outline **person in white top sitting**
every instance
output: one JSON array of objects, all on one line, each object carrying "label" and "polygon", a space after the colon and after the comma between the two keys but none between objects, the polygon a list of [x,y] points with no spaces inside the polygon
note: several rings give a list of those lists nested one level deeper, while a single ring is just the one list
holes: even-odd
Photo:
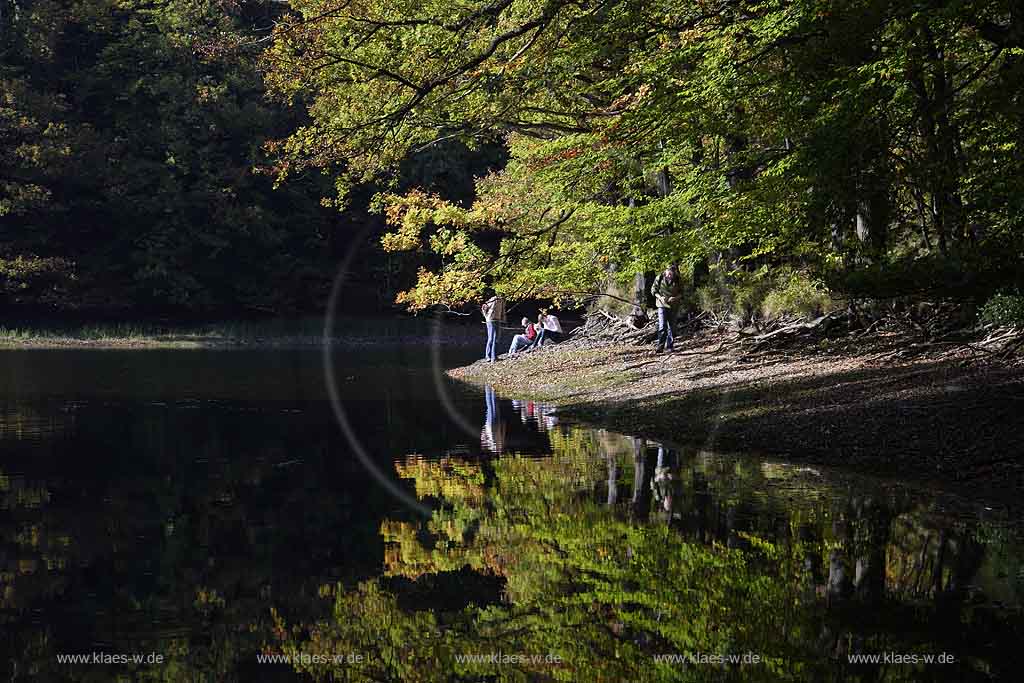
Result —
[{"label": "person in white top sitting", "polygon": [[563,336],[563,331],[560,322],[556,316],[552,314],[548,314],[542,310],[538,317],[537,325],[538,335],[536,340],[533,345],[535,347],[543,346],[545,342],[556,343],[562,340]]}]

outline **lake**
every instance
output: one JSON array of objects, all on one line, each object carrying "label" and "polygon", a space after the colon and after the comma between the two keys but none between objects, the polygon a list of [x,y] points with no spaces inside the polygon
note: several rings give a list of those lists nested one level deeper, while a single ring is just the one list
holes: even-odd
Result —
[{"label": "lake", "polygon": [[1008,680],[1022,667],[1024,550],[1019,521],[975,492],[939,492],[914,484],[740,454],[709,453],[565,422],[552,408],[453,383],[440,370],[476,359],[476,349],[452,348],[433,366],[422,345],[331,350],[332,382],[327,382],[320,350],[4,350],[0,354],[0,612],[3,634],[0,679],[16,681],[539,680]]}]

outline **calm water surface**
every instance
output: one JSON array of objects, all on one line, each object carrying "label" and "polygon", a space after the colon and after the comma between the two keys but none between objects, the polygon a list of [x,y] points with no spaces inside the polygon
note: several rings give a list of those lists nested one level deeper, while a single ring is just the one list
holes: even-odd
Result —
[{"label": "calm water surface", "polygon": [[[341,409],[366,455],[416,506],[406,505],[368,472],[339,426],[328,399],[319,351],[0,351],[0,679],[16,681],[99,681],[452,680],[887,680],[1014,680],[1024,661],[1021,610],[1024,581],[1020,524],[975,495],[938,494],[909,485],[751,457],[711,454],[563,423],[547,406],[509,401],[450,382],[431,368],[425,349],[412,346],[333,353]],[[455,350],[442,359],[447,366],[468,362],[477,354]],[[86,655],[88,662],[67,663],[66,655]]]}]

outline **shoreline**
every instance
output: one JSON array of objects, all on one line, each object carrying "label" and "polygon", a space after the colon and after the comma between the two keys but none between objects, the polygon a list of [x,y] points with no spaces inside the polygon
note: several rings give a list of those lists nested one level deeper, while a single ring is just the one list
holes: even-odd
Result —
[{"label": "shoreline", "polygon": [[[152,337],[116,339],[45,338],[18,340],[0,340],[0,350],[143,350],[147,349],[214,350],[249,350],[270,349],[285,350],[321,348],[324,344],[321,338],[282,338],[252,339],[207,338],[163,339]],[[331,338],[326,345],[333,348],[384,346],[423,345],[432,343],[432,337],[414,336],[410,337],[387,337]],[[480,343],[475,339],[442,339],[443,345],[464,348],[476,347]]]},{"label": "shoreline", "polygon": [[[0,350],[35,349],[186,349],[204,350],[286,349],[311,349],[324,347],[325,318],[308,316],[292,318],[274,318],[262,320],[226,320],[218,322],[172,324],[151,321],[96,323],[59,321],[0,325]],[[333,348],[380,346],[424,345],[436,342],[447,346],[468,347],[478,344],[479,330],[465,326],[444,325],[433,319],[424,317],[358,317],[338,316],[334,321],[326,344]]]},{"label": "shoreline", "polygon": [[723,453],[750,453],[794,463],[837,467],[872,476],[894,477],[970,495],[978,485],[986,486],[986,495],[1019,509],[1024,482],[1024,409],[1024,367],[1019,363],[968,364],[965,356],[932,354],[908,360],[891,358],[886,341],[857,346],[810,346],[794,351],[760,354],[753,359],[737,349],[724,349],[723,337],[713,332],[678,340],[675,353],[656,356],[651,348],[619,343],[574,340],[489,364],[481,361],[447,371],[452,378],[476,385],[490,384],[500,395],[552,404],[567,419],[641,437]]}]

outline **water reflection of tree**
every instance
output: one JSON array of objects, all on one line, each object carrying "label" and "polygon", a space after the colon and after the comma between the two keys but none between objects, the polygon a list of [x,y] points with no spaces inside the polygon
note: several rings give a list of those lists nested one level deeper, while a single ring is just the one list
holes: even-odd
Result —
[{"label": "water reflection of tree", "polygon": [[[376,570],[382,549],[370,496],[353,501],[351,491],[376,493],[357,463],[346,464],[308,452],[301,461],[267,430],[227,442],[205,430],[181,430],[179,439],[169,437],[163,419],[146,415],[129,424],[89,423],[110,430],[114,448],[100,449],[85,438],[68,441],[78,449],[65,453],[63,441],[44,451],[58,467],[40,457],[37,474],[7,475],[0,469],[0,633],[0,679],[16,681],[95,680],[237,681],[253,679],[244,674],[272,627],[269,604],[282,605],[289,617],[308,619],[324,611],[316,592],[320,583],[340,577],[367,576]],[[56,652],[158,652],[167,659],[162,666],[69,666],[56,663]],[[272,671],[263,666],[258,680],[267,680]]]},{"label": "water reflection of tree", "polygon": [[[233,680],[242,655],[256,653],[261,639],[256,630],[267,612],[258,590],[238,590],[244,579],[269,582],[269,567],[249,562],[245,568],[233,564],[231,553],[240,520],[237,506],[224,504],[227,496],[237,494],[243,481],[266,472],[258,466],[234,471],[206,490],[185,490],[179,477],[145,476],[138,472],[100,483],[75,481],[77,491],[60,477],[47,483],[26,483],[26,477],[0,477],[0,509],[4,511],[3,537],[15,541],[0,552],[0,588],[7,655],[3,663],[11,680],[112,680],[120,674],[126,680]],[[69,666],[56,663],[57,652],[158,652],[166,659],[162,666]]]},{"label": "water reflection of tree", "polygon": [[[837,507],[810,496],[810,504],[780,507],[770,501],[754,515],[736,486],[761,487],[800,475],[799,469],[680,456],[654,444],[581,429],[551,431],[554,454],[549,460],[510,456],[491,462],[490,469],[461,460],[411,460],[398,467],[401,476],[415,479],[418,496],[441,503],[426,525],[384,523],[389,575],[445,577],[463,566],[504,580],[502,603],[451,611],[407,611],[373,580],[353,589],[336,588],[333,618],[308,625],[308,638],[282,627],[278,647],[292,653],[355,651],[367,654],[367,665],[332,671],[351,680],[454,680],[488,673],[495,680],[664,680],[736,678],[747,680],[813,679],[914,680],[921,672],[910,668],[868,669],[844,665],[847,652],[963,652],[963,635],[975,623],[964,605],[964,588],[979,565],[983,547],[965,530],[926,531],[936,521],[920,515],[904,500],[879,496],[853,496]],[[673,652],[749,652],[766,657],[766,665],[708,673],[653,662],[652,655]],[[497,651],[562,655],[562,667],[524,665],[485,669],[458,662],[457,654]],[[925,672],[958,679],[972,670],[998,667],[990,649],[974,662]],[[305,667],[318,679],[330,678],[331,668]],[[921,575],[945,577],[925,587]],[[1006,625],[986,632],[1005,639]],[[620,491],[627,482],[633,494],[626,498]],[[931,540],[922,546],[913,535]]]}]

